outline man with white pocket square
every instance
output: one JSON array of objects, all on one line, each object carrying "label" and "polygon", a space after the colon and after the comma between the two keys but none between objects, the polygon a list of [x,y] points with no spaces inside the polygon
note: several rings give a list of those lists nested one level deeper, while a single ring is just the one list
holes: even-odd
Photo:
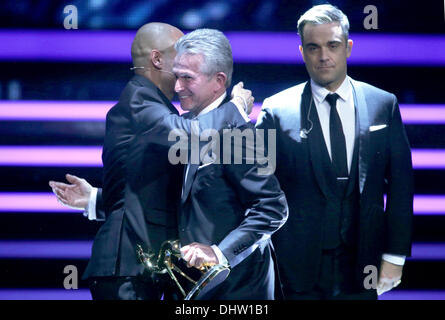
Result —
[{"label": "man with white pocket square", "polygon": [[[405,257],[411,254],[411,233],[413,209],[413,177],[410,147],[402,122],[397,100],[394,95],[365,83],[354,80],[347,76],[347,60],[351,53],[353,43],[349,38],[349,23],[347,17],[338,9],[330,5],[318,5],[304,13],[298,22],[298,30],[301,40],[300,50],[311,80],[293,87],[265,99],[257,124],[257,128],[276,130],[277,167],[275,173],[288,200],[289,208],[288,222],[273,237],[285,299],[376,299],[378,295],[400,284]],[[366,277],[371,270],[378,270],[378,282]],[[383,201],[386,192],[386,209]]]},{"label": "man with white pocket square", "polygon": [[[186,166],[184,174],[180,213],[178,217],[179,238],[183,246],[181,250],[183,258],[189,266],[199,268],[206,265],[227,264],[232,269],[227,279],[209,291],[201,299],[224,300],[274,300],[276,279],[274,255],[270,237],[286,222],[288,211],[286,199],[273,172],[267,170],[254,159],[249,157],[249,150],[257,151],[253,141],[229,140],[226,146],[224,132],[219,131],[212,135],[212,142],[221,141],[217,146],[211,148],[211,156],[194,160],[192,155]],[[185,117],[198,119],[204,114],[220,106],[226,98],[226,89],[230,84],[233,67],[233,60],[229,41],[220,31],[209,29],[198,29],[179,39],[175,45],[177,53],[173,67],[176,78],[175,90],[178,94],[182,109],[190,111]],[[228,133],[239,132],[255,133],[255,127],[248,122],[240,126],[226,128]],[[236,152],[237,142],[241,141],[240,154]],[[240,163],[233,159],[240,155]],[[231,151],[234,146],[233,158]]]}]

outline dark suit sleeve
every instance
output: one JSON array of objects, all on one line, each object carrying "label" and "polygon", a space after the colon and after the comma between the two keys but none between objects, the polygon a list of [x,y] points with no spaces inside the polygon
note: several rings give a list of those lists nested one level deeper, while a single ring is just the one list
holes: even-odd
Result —
[{"label": "dark suit sleeve", "polygon": [[268,138],[269,140],[269,129],[273,129],[272,131],[276,130],[276,125],[273,112],[272,109],[267,107],[268,103],[268,100],[266,99],[263,104],[262,110],[258,116],[257,120],[255,125],[257,129],[264,130],[264,145],[267,146],[269,145]]},{"label": "dark suit sleeve", "polygon": [[412,161],[410,148],[407,136],[402,122],[399,108],[396,97],[393,96],[392,118],[389,127],[389,162],[387,170],[388,191],[386,208],[387,226],[387,240],[385,253],[404,255],[409,256],[411,253],[411,241],[413,206],[413,195],[414,191]]},{"label": "dark suit sleeve", "polygon": [[107,220],[106,219],[106,217],[103,204],[102,192],[102,188],[98,188],[98,191],[96,197],[96,220],[101,221]]},{"label": "dark suit sleeve", "polygon": [[[130,108],[137,127],[141,135],[146,139],[153,143],[168,146],[175,144],[177,140],[168,138],[174,129],[174,137],[188,138],[192,131],[192,124],[193,120],[182,117],[173,112],[160,101],[153,98],[149,93],[146,88],[141,87],[137,91],[130,102]],[[228,126],[238,126],[242,125],[246,122],[234,104],[230,102],[228,102],[213,110],[195,119],[200,120],[197,124],[200,132],[209,129],[219,130]]]},{"label": "dark suit sleeve", "polygon": [[[283,191],[281,190],[277,179],[272,173],[266,174],[259,169],[267,167],[267,164],[260,165],[256,160],[254,164],[248,164],[248,158],[244,155],[242,164],[233,164],[224,166],[224,175],[232,185],[242,204],[247,208],[246,212],[240,212],[240,214],[244,214],[244,218],[240,225],[226,236],[218,245],[231,266],[233,267],[245,259],[248,255],[254,251],[261,242],[266,240],[286,222],[288,214],[288,208],[286,198]],[[249,148],[254,148],[254,143],[243,143],[243,154],[246,155]],[[252,125],[252,130],[255,130]]]},{"label": "dark suit sleeve", "polygon": [[271,110],[263,105],[263,107],[259,115],[258,116],[256,123],[256,127],[260,129],[270,129],[275,128],[275,125],[273,115]]}]

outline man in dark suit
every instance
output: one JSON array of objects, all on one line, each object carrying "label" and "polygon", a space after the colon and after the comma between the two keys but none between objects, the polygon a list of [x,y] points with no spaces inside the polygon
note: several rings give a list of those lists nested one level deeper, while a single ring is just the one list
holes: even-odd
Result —
[{"label": "man in dark suit", "polygon": [[[208,292],[202,299],[274,299],[275,274],[270,236],[283,225],[287,218],[287,205],[285,197],[275,177],[271,174],[262,173],[259,164],[247,155],[249,149],[255,146],[247,142],[243,144],[238,153],[243,156],[239,164],[231,157],[228,162],[222,160],[236,142],[231,141],[227,144],[213,146],[209,158],[203,157],[199,163],[189,163],[186,167],[182,193],[181,208],[178,218],[179,238],[182,244],[181,253],[190,266],[198,267],[226,262],[232,270],[226,280]],[[198,29],[182,37],[175,45],[177,52],[173,69],[177,79],[175,88],[180,100],[182,109],[190,111],[188,118],[201,117],[212,110],[218,110],[226,95],[226,89],[230,84],[233,67],[233,63],[230,43],[220,31],[208,29]],[[255,130],[252,124],[248,123],[241,126],[230,127],[249,132],[253,135]],[[222,134],[219,138],[211,141],[227,141]]]},{"label": "man in dark suit", "polygon": [[[285,226],[274,235],[273,240],[276,250],[283,290],[286,299],[376,299],[376,286],[379,293],[389,290],[400,282],[405,256],[410,255],[413,206],[413,178],[410,148],[402,122],[397,100],[394,95],[362,82],[356,81],[347,76],[347,59],[351,54],[352,40],[348,39],[349,22],[346,16],[338,9],[330,5],[320,5],[308,10],[299,20],[298,29],[302,44],[300,48],[310,78],[308,82],[292,87],[266,99],[257,122],[257,128],[276,130],[277,169],[276,175],[289,203],[289,219]],[[370,270],[379,271],[378,284],[368,277]],[[388,194],[384,209],[384,193]]]},{"label": "man in dark suit", "polygon": [[[171,70],[176,52],[173,45],[183,33],[170,25],[159,23],[150,23],[139,29],[133,42],[131,52],[136,75],[129,82],[122,93],[119,102],[107,113],[105,138],[103,150],[104,177],[103,190],[97,194],[97,209],[103,209],[106,220],[96,235],[92,250],[92,255],[83,277],[90,280],[90,287],[93,299],[159,299],[163,293],[167,299],[168,288],[162,288],[154,282],[161,280],[144,276],[144,267],[138,260],[135,249],[138,244],[146,251],[157,253],[163,241],[177,238],[176,210],[179,202],[183,167],[169,163],[168,154],[169,146],[174,143],[167,139],[171,130],[179,129],[186,134],[190,132],[191,120],[181,118],[170,101],[173,97],[175,78]],[[219,129],[228,125],[237,125],[249,119],[241,107],[229,102],[200,118],[199,127],[203,130],[211,128]],[[65,195],[75,188],[61,190],[53,181],[53,186],[60,199],[67,199]],[[240,93],[239,97],[252,100],[249,93],[238,86],[235,92]],[[70,177],[73,182],[80,182]]]}]

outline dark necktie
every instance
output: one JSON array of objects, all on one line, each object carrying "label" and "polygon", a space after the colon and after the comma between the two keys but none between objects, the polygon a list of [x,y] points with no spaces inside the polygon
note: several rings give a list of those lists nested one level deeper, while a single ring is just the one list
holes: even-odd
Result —
[{"label": "dark necktie", "polygon": [[327,95],[326,100],[331,106],[330,113],[330,133],[331,149],[332,163],[338,178],[339,177],[348,177],[347,154],[346,147],[346,143],[341,121],[337,111],[336,104],[339,95],[335,93]]}]

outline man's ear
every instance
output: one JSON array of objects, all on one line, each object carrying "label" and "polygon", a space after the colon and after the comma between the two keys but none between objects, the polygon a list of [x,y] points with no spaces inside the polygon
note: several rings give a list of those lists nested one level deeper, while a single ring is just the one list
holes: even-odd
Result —
[{"label": "man's ear", "polygon": [[162,54],[157,50],[152,50],[150,56],[150,61],[153,66],[158,69],[162,69],[162,65],[163,63],[162,58]]},{"label": "man's ear", "polygon": [[303,49],[302,45],[299,45],[299,50],[302,56],[304,62],[304,56]]},{"label": "man's ear", "polygon": [[347,58],[349,58],[351,54],[353,43],[354,42],[350,39],[348,39],[347,46],[346,51],[347,49]]},{"label": "man's ear", "polygon": [[218,89],[216,90],[220,90],[221,86],[222,87],[226,88],[225,87],[227,80],[227,75],[223,72],[218,72],[216,75],[216,81],[218,85]]}]

